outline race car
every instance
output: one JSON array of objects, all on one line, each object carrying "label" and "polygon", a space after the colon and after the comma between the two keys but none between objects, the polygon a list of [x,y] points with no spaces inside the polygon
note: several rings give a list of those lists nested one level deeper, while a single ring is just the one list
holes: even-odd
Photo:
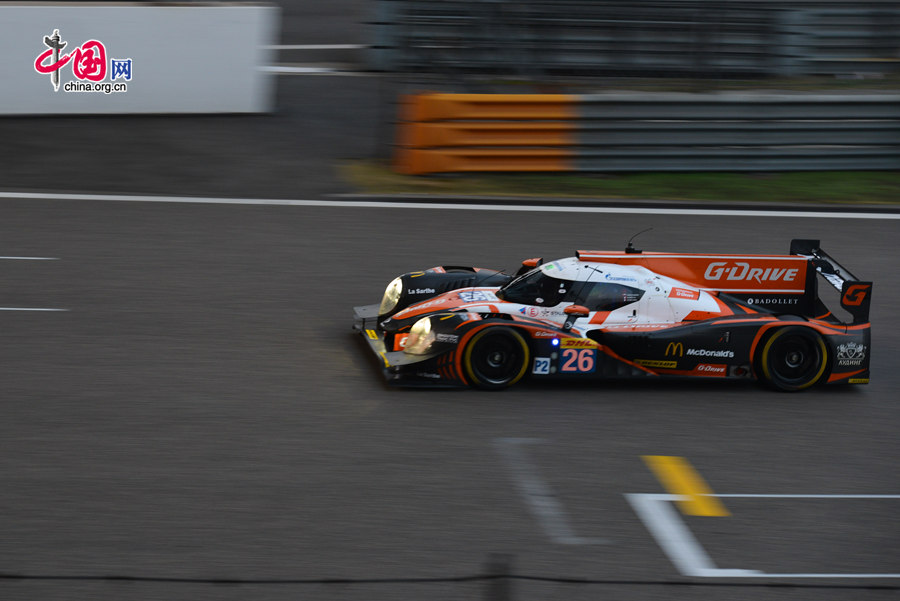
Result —
[{"label": "race car", "polygon": [[[822,384],[865,384],[869,382],[871,281],[861,281],[820,248],[819,240],[794,239],[788,255],[693,254],[642,252],[629,243],[624,251],[577,251],[575,256],[546,262],[539,258],[525,260],[516,274],[475,267],[441,266],[400,275],[388,284],[380,304],[355,307],[354,326],[380,361],[388,384],[467,387],[498,390],[526,380],[674,377],[756,379],[782,391],[798,391]],[[819,294],[820,279],[837,290],[842,316],[829,310]]]}]

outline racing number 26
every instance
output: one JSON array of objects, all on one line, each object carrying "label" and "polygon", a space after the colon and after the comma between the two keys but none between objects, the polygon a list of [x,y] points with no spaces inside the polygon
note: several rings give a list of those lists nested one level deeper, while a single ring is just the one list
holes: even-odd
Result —
[{"label": "racing number 26", "polygon": [[562,365],[560,369],[563,372],[568,372],[585,373],[594,372],[596,367],[596,349],[562,349]]}]

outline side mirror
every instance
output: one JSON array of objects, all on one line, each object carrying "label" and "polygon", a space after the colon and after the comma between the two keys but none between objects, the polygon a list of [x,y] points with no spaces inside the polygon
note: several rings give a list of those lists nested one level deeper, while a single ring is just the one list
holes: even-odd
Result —
[{"label": "side mirror", "polygon": [[577,317],[586,317],[591,313],[587,307],[580,305],[574,304],[566,307],[563,310],[566,315]]},{"label": "side mirror", "polygon": [[574,304],[564,308],[563,312],[568,316],[563,326],[563,331],[569,331],[574,325],[575,321],[579,318],[590,316],[590,312],[587,307],[580,305],[574,305]]},{"label": "side mirror", "polygon": [[530,258],[522,261],[522,265],[516,274],[518,276],[523,274],[543,264],[543,258]]}]

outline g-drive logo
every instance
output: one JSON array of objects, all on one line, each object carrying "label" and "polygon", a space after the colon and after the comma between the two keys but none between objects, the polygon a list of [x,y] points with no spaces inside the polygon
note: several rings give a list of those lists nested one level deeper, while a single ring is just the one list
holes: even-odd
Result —
[{"label": "g-drive logo", "polygon": [[776,281],[787,282],[795,280],[799,272],[797,268],[752,267],[746,262],[734,261],[736,262],[710,262],[704,274],[704,278],[709,281],[727,280],[732,281],[754,281],[761,284],[765,281]]},{"label": "g-drive logo", "polygon": [[[59,54],[69,43],[62,40],[58,28],[52,34],[43,38],[43,43],[48,48],[38,55],[34,62],[34,68],[38,74],[49,74],[55,93],[60,89],[60,71],[71,62],[72,71],[75,81],[68,81],[63,86],[64,92],[102,92],[108,94],[115,92],[127,92],[127,82],[132,80],[132,58],[121,59],[111,58],[107,61],[107,49],[101,41],[90,39],[66,54]],[[105,82],[108,72],[110,76],[110,82]],[[114,83],[118,78],[123,81]]]}]

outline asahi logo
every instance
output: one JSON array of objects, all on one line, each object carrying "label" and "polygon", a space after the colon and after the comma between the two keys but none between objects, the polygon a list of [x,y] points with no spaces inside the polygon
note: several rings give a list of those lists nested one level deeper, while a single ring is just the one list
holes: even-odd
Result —
[{"label": "asahi logo", "polygon": [[709,281],[725,280],[730,281],[754,281],[760,283],[767,281],[776,282],[787,282],[795,280],[799,272],[799,268],[794,268],[752,267],[746,262],[713,262],[708,265],[703,277]]}]

